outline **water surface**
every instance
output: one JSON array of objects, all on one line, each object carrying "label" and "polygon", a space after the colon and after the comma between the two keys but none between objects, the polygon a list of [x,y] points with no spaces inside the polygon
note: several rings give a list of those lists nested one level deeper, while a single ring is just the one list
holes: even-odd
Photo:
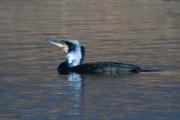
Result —
[{"label": "water surface", "polygon": [[[48,0],[44,1],[40,0],[20,0],[16,1],[10,0],[1,1],[0,8],[0,95],[0,119],[7,120],[78,120],[102,120],[180,120],[180,74],[179,76],[180,68],[180,21],[180,2],[176,0],[158,0],[154,1],[146,0],[106,0],[102,1],[92,0]],[[116,61],[135,64],[140,66],[145,69],[157,69],[161,72],[142,73],[128,76],[96,76],[72,74],[68,75],[60,75],[55,71],[58,64],[64,60],[64,53],[58,48],[49,44],[46,40],[48,38],[69,38],[78,39],[86,47],[86,55],[85,62],[100,61]]]}]

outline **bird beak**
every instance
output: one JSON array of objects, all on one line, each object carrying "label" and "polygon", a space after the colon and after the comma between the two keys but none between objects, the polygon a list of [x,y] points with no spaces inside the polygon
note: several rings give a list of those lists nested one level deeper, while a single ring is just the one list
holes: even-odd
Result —
[{"label": "bird beak", "polygon": [[67,53],[69,48],[68,45],[64,44],[65,43],[61,40],[52,40],[48,39],[48,42],[59,47],[64,51]]},{"label": "bird beak", "polygon": [[52,44],[57,46],[62,47],[61,41],[59,40],[49,40],[48,38],[48,42]]}]

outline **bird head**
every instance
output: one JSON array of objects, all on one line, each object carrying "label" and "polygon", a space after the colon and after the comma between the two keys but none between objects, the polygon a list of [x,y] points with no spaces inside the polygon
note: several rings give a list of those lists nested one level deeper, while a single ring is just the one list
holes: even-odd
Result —
[{"label": "bird head", "polygon": [[48,42],[50,42],[50,43],[55,45],[59,47],[66,53],[70,52],[76,49],[80,44],[78,41],[74,40],[59,40],[49,39]]},{"label": "bird head", "polygon": [[78,40],[70,40],[68,39],[62,40],[48,39],[48,43],[49,41],[50,43],[55,45],[59,47],[66,53],[66,57],[70,66],[75,66],[81,64],[84,59],[85,53],[84,47],[82,46]]}]

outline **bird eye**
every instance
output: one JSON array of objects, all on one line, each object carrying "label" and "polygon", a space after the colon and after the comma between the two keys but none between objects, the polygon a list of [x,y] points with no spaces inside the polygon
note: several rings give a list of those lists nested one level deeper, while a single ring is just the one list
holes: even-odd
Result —
[{"label": "bird eye", "polygon": [[60,43],[63,45],[65,45],[65,43],[63,42]]}]

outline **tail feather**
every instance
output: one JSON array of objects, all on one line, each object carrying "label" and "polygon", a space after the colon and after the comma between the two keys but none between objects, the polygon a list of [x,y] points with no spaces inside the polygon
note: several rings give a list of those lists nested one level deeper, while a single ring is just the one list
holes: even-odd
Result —
[{"label": "tail feather", "polygon": [[161,70],[153,69],[142,69],[141,72],[159,72]]}]

